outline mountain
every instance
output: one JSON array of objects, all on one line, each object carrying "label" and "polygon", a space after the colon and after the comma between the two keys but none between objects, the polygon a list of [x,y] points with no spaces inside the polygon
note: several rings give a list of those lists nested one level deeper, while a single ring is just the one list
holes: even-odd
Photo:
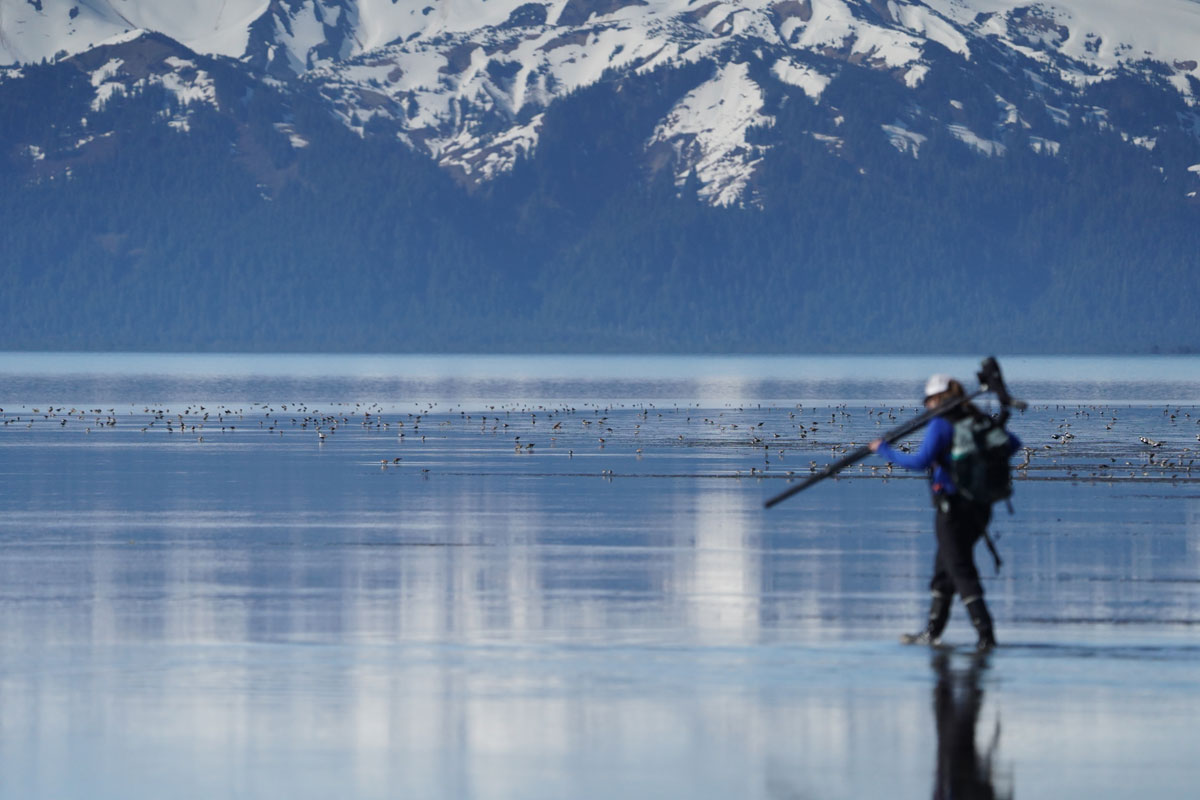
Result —
[{"label": "mountain", "polygon": [[3,277],[26,287],[4,303],[3,335],[13,347],[416,349],[863,350],[1192,351],[1200,334],[1162,320],[1184,319],[1200,296],[1194,275],[1200,184],[1200,1],[750,0],[734,3],[675,0],[231,0],[212,4],[188,0],[0,1],[0,178],[4,187]]}]

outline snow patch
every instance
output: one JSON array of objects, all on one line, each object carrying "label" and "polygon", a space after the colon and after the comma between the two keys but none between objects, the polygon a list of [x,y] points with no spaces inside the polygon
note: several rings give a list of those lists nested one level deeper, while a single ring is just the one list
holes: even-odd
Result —
[{"label": "snow patch", "polygon": [[1153,151],[1157,145],[1157,137],[1133,136],[1122,131],[1121,136],[1123,141],[1133,144],[1149,151]]},{"label": "snow patch", "polygon": [[111,59],[105,64],[93,72],[90,79],[91,85],[97,88],[117,75],[124,62],[122,59]]},{"label": "snow patch", "polygon": [[921,85],[930,70],[929,66],[925,64],[913,64],[906,72],[904,76],[904,83],[909,89],[914,89]]},{"label": "snow patch", "polygon": [[774,76],[784,83],[800,88],[813,100],[817,101],[828,86],[832,78],[821,73],[813,68],[806,65],[799,64],[788,58],[781,58],[772,65],[771,71]]},{"label": "snow patch", "polygon": [[[115,96],[122,95],[131,89],[136,89],[150,85],[161,86],[173,95],[181,106],[203,103],[218,107],[215,85],[207,72],[196,68],[195,62],[170,55],[163,62],[173,70],[162,74],[151,74],[145,78],[130,82],[129,77],[123,73],[124,62],[120,59],[111,59],[91,74],[90,81],[96,92],[90,104],[91,110],[99,112]],[[177,124],[182,118],[175,118],[171,126],[183,130],[187,130],[187,125]]]},{"label": "snow patch", "polygon": [[686,94],[656,127],[647,145],[648,149],[660,144],[668,146],[675,152],[676,185],[682,187],[693,172],[700,184],[699,196],[714,206],[727,206],[738,204],[744,196],[749,183],[762,158],[758,150],[746,141],[747,132],[752,128],[774,125],[774,118],[762,113],[764,101],[762,90],[749,76],[749,66],[744,63],[731,63],[720,68],[715,77]]},{"label": "snow patch", "polygon": [[150,80],[160,83],[164,88],[173,93],[182,105],[197,103],[205,103],[218,108],[215,85],[206,71],[197,69],[194,62],[173,56],[165,59],[165,63],[172,67],[175,71],[159,76],[153,76]]},{"label": "snow patch", "polygon": [[115,95],[124,94],[125,90],[125,84],[116,81],[101,84],[97,89],[96,94],[90,105],[91,110],[96,111],[100,111],[109,101]]},{"label": "snow patch", "polygon": [[[1192,105],[1196,104],[1197,99],[1193,90],[1193,84],[1188,78],[1188,74],[1175,74],[1167,77],[1167,81]],[[1192,73],[1200,77],[1200,70],[1193,70]]]},{"label": "snow patch", "polygon": [[1107,109],[1096,107],[1092,107],[1083,114],[1083,119],[1085,124],[1094,125],[1102,130],[1107,130],[1112,127],[1109,121],[1109,113]]},{"label": "snow patch", "polygon": [[1055,107],[1047,104],[1044,107],[1054,123],[1065,127],[1069,127],[1071,122],[1070,114],[1067,110]]},{"label": "snow patch", "polygon": [[1029,137],[1029,143],[1030,147],[1035,153],[1053,156],[1058,156],[1061,146],[1059,142],[1039,137]]},{"label": "snow patch", "polygon": [[442,166],[458,168],[466,175],[483,180],[490,180],[500,174],[511,171],[519,159],[528,154],[535,148],[543,119],[543,114],[538,114],[528,124],[514,127],[485,142],[464,131],[450,141],[441,143],[439,162]]},{"label": "snow patch", "polygon": [[894,12],[897,16],[900,24],[909,30],[939,44],[969,60],[971,55],[965,35],[945,18],[924,7],[904,4],[897,6]]},{"label": "snow patch", "polygon": [[58,0],[36,4],[4,0],[0,18],[0,63],[33,63],[77,54],[102,45],[118,44],[136,39],[147,31],[161,32],[197,52],[239,57],[245,53],[251,23],[265,12],[270,4],[268,0],[129,0],[93,2],[66,2]]},{"label": "snow patch", "polygon": [[1006,155],[1007,149],[1002,143],[980,137],[964,125],[952,124],[946,127],[954,137],[978,152],[989,157]]},{"label": "snow patch", "polygon": [[1031,127],[1021,118],[1017,106],[999,95],[995,95],[995,100],[1000,111],[1002,125],[1015,126],[1019,125],[1026,128]]},{"label": "snow patch", "polygon": [[852,49],[852,54],[864,56],[864,60],[878,62],[889,68],[898,68],[907,66],[919,60],[922,54],[921,42],[914,37],[895,30],[865,26],[859,30]]},{"label": "snow patch", "polygon": [[275,129],[288,137],[290,145],[294,149],[302,149],[309,146],[310,142],[302,136],[296,132],[294,126],[290,123],[274,123]]},{"label": "snow patch", "polygon": [[[476,178],[494,174],[514,162],[514,148],[533,149],[540,124],[512,127],[531,105],[538,109],[579,88],[597,83],[609,69],[648,70],[680,56],[679,45],[668,40],[669,30],[647,32],[645,21],[615,20],[579,28],[478,29],[478,25],[466,25],[465,18],[454,23],[468,33],[396,42],[350,62],[320,64],[306,75],[331,100],[342,105],[339,115],[348,126],[360,131],[364,118],[387,117],[400,128],[396,135],[446,164],[456,166]],[[439,6],[430,17],[452,7]],[[689,59],[699,58],[698,51],[686,55]],[[462,0],[464,7],[477,0]],[[481,8],[491,15],[495,9]]]},{"label": "snow patch", "polygon": [[820,142],[825,145],[829,151],[836,154],[841,151],[844,145],[844,141],[841,137],[809,131],[809,135],[816,141]]},{"label": "snow patch", "polygon": [[887,136],[890,144],[902,153],[911,154],[914,158],[918,158],[921,145],[928,140],[926,136],[912,131],[897,123],[890,125],[883,125],[882,129]]},{"label": "snow patch", "polygon": [[125,86],[121,81],[113,80],[118,75],[124,62],[120,59],[111,59],[91,74],[90,81],[96,92],[90,106],[93,111],[99,111],[104,107],[114,94],[124,92]]},{"label": "snow patch", "polygon": [[95,46],[112,46],[124,44],[135,41],[147,34],[151,30],[140,27],[129,29],[102,39],[95,43]]},{"label": "snow patch", "polygon": [[[924,0],[923,5],[960,28],[972,29],[981,36],[994,35],[1007,45],[1012,46],[1008,22],[1019,8],[1027,21],[1033,18],[1045,21],[1027,22],[1020,30],[1026,38],[1040,37],[1053,51],[1109,74],[1122,65],[1149,57],[1169,63],[1175,60],[1196,60],[1197,36],[1200,31],[1200,4],[1193,0],[1054,0],[1038,3],[1025,0]],[[1065,38],[1051,26],[1060,26],[1068,29]],[[1036,8],[1036,14],[1023,9]]]},{"label": "snow patch", "polygon": [[302,6],[289,15],[286,21],[277,14],[274,29],[275,41],[283,47],[293,71],[300,75],[312,67],[313,51],[326,41],[326,24],[332,26],[332,22],[323,23],[318,17],[318,12],[314,5],[314,0],[305,0]]}]

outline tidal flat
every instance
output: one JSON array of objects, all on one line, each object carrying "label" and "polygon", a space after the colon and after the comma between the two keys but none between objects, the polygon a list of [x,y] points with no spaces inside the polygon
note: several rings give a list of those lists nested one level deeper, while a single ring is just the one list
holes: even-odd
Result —
[{"label": "tidal flat", "polygon": [[0,798],[216,797],[655,798],[1068,797],[1189,796],[1200,776],[1193,754],[1200,716],[1200,424],[1195,359],[1002,361],[1011,390],[1032,402],[1009,426],[1022,439],[1013,515],[998,507],[992,529],[1005,564],[997,575],[983,546],[976,550],[1001,647],[979,659],[961,606],[955,608],[943,650],[901,646],[896,636],[921,625],[934,543],[924,479],[870,459],[768,511],[763,500],[916,413],[915,395],[934,360],[798,361],[427,359],[271,359],[4,355],[0,370]]}]

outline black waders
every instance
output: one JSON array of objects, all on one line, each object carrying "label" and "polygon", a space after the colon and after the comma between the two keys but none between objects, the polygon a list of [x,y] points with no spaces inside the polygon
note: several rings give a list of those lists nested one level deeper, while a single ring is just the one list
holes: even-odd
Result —
[{"label": "black waders", "polygon": [[941,635],[948,621],[950,615],[952,596],[936,591],[932,591],[928,620],[926,628],[918,633],[901,635],[901,641],[905,644],[922,644],[935,645],[939,643]]},{"label": "black waders", "polygon": [[993,628],[992,619],[982,596],[978,596],[966,600],[966,607],[978,635],[977,648],[981,652],[990,650],[996,646]]},{"label": "black waders", "polygon": [[951,603],[956,593],[962,598],[978,635],[977,649],[984,652],[996,646],[992,620],[983,597],[983,589],[973,558],[974,545],[983,537],[991,516],[990,507],[979,505],[955,495],[936,495],[935,500],[935,529],[938,546],[934,561],[934,574],[930,582],[932,597],[927,626],[922,632],[901,636],[901,642],[908,644],[937,644],[949,618]]}]

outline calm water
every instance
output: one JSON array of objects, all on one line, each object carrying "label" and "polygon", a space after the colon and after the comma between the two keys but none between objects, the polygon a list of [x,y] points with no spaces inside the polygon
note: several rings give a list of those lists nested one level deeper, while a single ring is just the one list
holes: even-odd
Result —
[{"label": "calm water", "polygon": [[[1200,468],[1200,358],[1001,359],[1011,389],[1034,405],[1010,424],[1030,449],[1017,483],[1016,512],[993,523],[1006,564],[997,577],[983,548],[977,553],[1002,646],[987,659],[897,645],[896,635],[920,625],[932,553],[931,514],[922,481],[869,461],[766,512],[761,503],[819,465],[911,416],[926,373],[948,369],[967,378],[974,359],[898,359],[135,356],[0,354],[0,797],[24,798],[280,797],[645,798],[1079,797],[1191,796],[1200,777],[1194,743],[1200,730]],[[964,646],[974,639],[960,606],[945,639]]]}]

